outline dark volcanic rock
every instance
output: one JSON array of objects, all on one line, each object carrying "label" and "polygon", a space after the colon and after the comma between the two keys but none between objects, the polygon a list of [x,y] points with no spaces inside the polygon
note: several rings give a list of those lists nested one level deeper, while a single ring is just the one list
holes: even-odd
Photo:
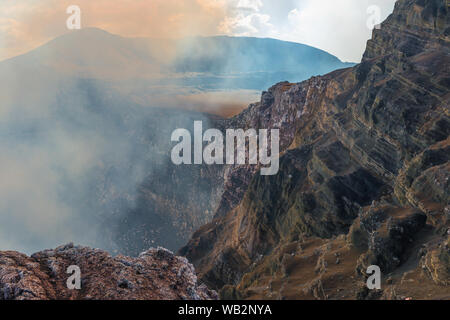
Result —
[{"label": "dark volcanic rock", "polygon": [[[360,217],[356,223],[359,227],[353,226],[349,235],[352,240],[353,245],[366,248],[367,252],[360,257],[359,262],[356,268],[359,274],[365,274],[365,270],[371,265],[377,265],[386,273],[391,272],[405,261],[404,255],[407,249],[413,242],[417,233],[425,226],[426,220],[426,215],[416,209],[398,208],[386,206],[380,206],[376,208],[369,208],[366,212],[362,212]],[[355,233],[359,234],[357,237]]]},{"label": "dark volcanic rock", "polygon": [[[85,300],[89,299],[104,300],[164,300],[185,299],[190,300],[217,299],[216,292],[209,290],[206,286],[198,284],[194,268],[185,258],[174,256],[172,252],[162,248],[148,250],[142,253],[136,258],[122,256],[112,257],[105,251],[69,244],[57,248],[36,253],[29,257],[21,253],[10,251],[0,252],[0,300],[41,300],[54,299],[63,300],[70,299]],[[71,274],[67,273],[68,266],[77,265],[81,272],[81,290],[70,290],[67,286],[67,281]]]}]

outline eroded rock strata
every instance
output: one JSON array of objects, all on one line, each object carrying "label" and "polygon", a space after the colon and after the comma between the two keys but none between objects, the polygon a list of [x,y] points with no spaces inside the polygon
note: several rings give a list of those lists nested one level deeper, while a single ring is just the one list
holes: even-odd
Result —
[{"label": "eroded rock strata", "polygon": [[[450,88],[449,6],[446,0],[399,0],[393,12],[368,42],[363,61],[355,67],[340,70],[296,84],[280,83],[263,93],[261,101],[229,121],[231,125],[246,128],[281,128],[281,146],[280,173],[274,176],[260,176],[255,167],[239,166],[228,169],[223,196],[213,221],[199,229],[180,253],[193,262],[205,283],[222,291],[223,298],[318,299],[355,299],[450,298],[450,269],[449,254],[450,220],[449,185],[450,111],[449,106]],[[371,293],[364,287],[366,266],[377,264],[383,271],[383,290]]]}]

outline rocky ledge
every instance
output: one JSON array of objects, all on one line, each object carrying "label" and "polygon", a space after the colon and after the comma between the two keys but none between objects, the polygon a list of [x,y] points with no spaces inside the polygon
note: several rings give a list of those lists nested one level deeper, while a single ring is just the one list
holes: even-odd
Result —
[{"label": "rocky ledge", "polygon": [[[185,258],[176,256],[171,252],[163,248],[151,249],[142,253],[136,258],[121,256],[113,257],[106,252],[101,250],[67,244],[52,250],[47,250],[28,256],[19,252],[11,251],[0,252],[0,300],[88,300],[92,299],[101,300],[208,300],[217,299],[217,293],[198,283],[194,268]],[[68,272],[70,266],[78,266],[80,270],[81,289],[69,289],[66,282],[73,283],[69,278],[75,274]]]}]

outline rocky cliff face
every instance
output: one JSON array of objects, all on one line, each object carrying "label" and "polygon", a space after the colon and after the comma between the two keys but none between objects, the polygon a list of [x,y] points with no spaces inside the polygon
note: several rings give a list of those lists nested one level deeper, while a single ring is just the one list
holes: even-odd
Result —
[{"label": "rocky cliff face", "polygon": [[[68,300],[88,300],[92,299],[111,300],[163,300],[183,299],[192,300],[217,299],[216,292],[209,290],[206,286],[198,284],[194,268],[185,258],[175,256],[170,251],[161,248],[148,250],[135,258],[122,256],[112,257],[106,252],[100,250],[68,244],[55,249],[42,251],[29,256],[13,251],[0,252],[0,300],[45,300],[49,299]],[[71,275],[67,273],[68,268],[73,265],[80,267],[81,289],[68,289],[67,281]]]},{"label": "rocky cliff face", "polygon": [[[448,281],[450,277],[449,252],[450,202],[449,183],[450,83],[449,8],[446,0],[399,0],[394,12],[372,36],[361,64],[297,84],[281,83],[263,93],[261,102],[252,105],[240,115],[230,120],[229,126],[260,128],[281,128],[281,146],[280,173],[275,176],[260,176],[254,167],[244,166],[229,168],[223,196],[213,222],[202,227],[180,252],[196,265],[204,282],[222,290],[222,296],[229,298],[400,298],[408,295],[420,298],[449,298]],[[359,287],[366,277],[366,267],[373,264],[380,265],[384,276],[383,291],[374,293]]]}]

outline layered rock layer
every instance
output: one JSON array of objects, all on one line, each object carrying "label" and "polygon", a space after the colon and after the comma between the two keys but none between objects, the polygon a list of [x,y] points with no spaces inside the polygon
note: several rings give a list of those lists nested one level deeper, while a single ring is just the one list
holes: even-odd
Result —
[{"label": "layered rock layer", "polygon": [[[362,62],[355,67],[340,70],[296,84],[279,83],[263,94],[261,100],[230,121],[230,125],[248,128],[280,128],[281,142],[280,172],[274,176],[260,176],[256,168],[241,166],[229,169],[223,197],[213,222],[200,228],[180,253],[187,256],[197,267],[203,281],[216,288],[223,288],[224,297],[303,298],[401,298],[392,283],[397,284],[397,291],[407,288],[402,279],[410,274],[418,287],[409,290],[422,298],[450,298],[447,285],[449,276],[448,243],[450,192],[449,183],[450,85],[449,6],[445,0],[399,0],[394,11],[369,42]],[[365,268],[372,264],[379,264],[386,279],[392,277],[389,290],[376,294],[357,289],[366,277]],[[426,280],[432,291],[425,293],[419,290],[419,282]]]}]

